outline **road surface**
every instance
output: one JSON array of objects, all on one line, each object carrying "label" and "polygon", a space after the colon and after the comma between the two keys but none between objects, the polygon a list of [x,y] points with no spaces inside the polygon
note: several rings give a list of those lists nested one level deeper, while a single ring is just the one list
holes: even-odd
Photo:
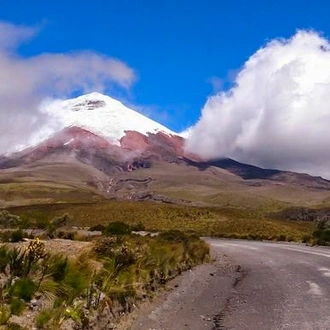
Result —
[{"label": "road surface", "polygon": [[256,330],[330,330],[330,249],[323,247],[308,247],[301,244],[261,242],[215,239],[208,239],[216,262],[211,265],[199,266],[176,279],[171,284],[171,290],[165,293],[149,305],[143,306],[135,315],[131,330],[215,330],[219,329]]}]

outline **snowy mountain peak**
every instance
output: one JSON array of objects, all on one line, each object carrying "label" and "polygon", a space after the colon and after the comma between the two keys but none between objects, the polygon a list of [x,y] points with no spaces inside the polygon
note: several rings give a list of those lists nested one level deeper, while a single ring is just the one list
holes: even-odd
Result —
[{"label": "snowy mountain peak", "polygon": [[172,135],[179,135],[166,127],[135,111],[127,107],[119,101],[105,95],[95,92],[89,94],[83,95],[76,98],[65,100],[57,100],[50,102],[44,107],[43,111],[52,117],[58,123],[57,128],[63,128],[73,126],[84,128],[96,134],[103,136],[116,143],[125,135],[125,131],[136,131],[145,135],[148,133],[155,133],[160,131]]},{"label": "snowy mountain peak", "polygon": [[93,110],[99,108],[105,107],[108,105],[114,107],[124,107],[124,106],[121,102],[106,95],[96,92],[92,92],[92,93],[80,96],[76,98],[68,100],[66,100],[68,107],[72,107],[70,108],[75,111],[86,110]]}]

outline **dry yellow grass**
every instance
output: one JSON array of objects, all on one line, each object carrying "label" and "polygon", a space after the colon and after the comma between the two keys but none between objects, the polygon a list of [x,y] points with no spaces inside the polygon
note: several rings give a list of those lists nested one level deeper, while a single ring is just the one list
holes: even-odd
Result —
[{"label": "dry yellow grass", "polygon": [[96,188],[95,181],[110,180],[102,172],[73,160],[72,163],[37,163],[32,167],[0,171],[0,208],[10,208],[12,212],[20,214],[23,218],[42,219],[51,219],[56,216],[69,212],[72,226],[91,226],[99,223],[105,224],[111,221],[122,221],[130,223],[143,223],[148,230],[161,230],[176,229],[196,231],[202,235],[211,235],[265,238],[277,237],[299,239],[311,232],[311,224],[270,220],[268,214],[293,206],[321,207],[330,205],[330,192],[326,190],[309,189],[305,187],[264,180],[244,180],[224,170],[213,167],[201,171],[194,167],[181,164],[155,164],[149,169],[139,170],[129,173],[123,172],[116,175],[116,179],[142,179],[153,178],[146,190],[175,199],[183,199],[206,207],[191,207],[180,205],[169,205],[141,202],[123,202],[106,200]]},{"label": "dry yellow grass", "polygon": [[194,231],[201,235],[212,236],[233,237],[255,239],[272,239],[293,240],[298,241],[303,239],[307,235],[311,234],[313,227],[312,223],[302,222],[274,220],[264,216],[260,216],[253,211],[248,209],[204,207],[195,207],[179,205],[159,204],[148,202],[136,202],[114,201],[115,200],[99,203],[84,203],[40,205],[10,208],[11,213],[20,215],[22,219],[31,220],[42,220],[46,219],[50,220],[67,212],[70,217],[70,221],[68,225],[86,227],[117,221],[121,221],[132,224],[142,223],[147,230],[156,231],[169,230],[173,229],[187,231]]}]

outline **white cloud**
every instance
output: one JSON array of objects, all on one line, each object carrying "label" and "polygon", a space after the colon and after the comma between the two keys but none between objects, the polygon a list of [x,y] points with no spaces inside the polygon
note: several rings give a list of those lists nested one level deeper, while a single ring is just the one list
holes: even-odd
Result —
[{"label": "white cloud", "polygon": [[213,76],[206,81],[211,84],[213,89],[213,92],[217,93],[217,92],[221,91],[224,85],[224,80],[222,78],[215,76]]},{"label": "white cloud", "polygon": [[197,153],[206,158],[232,157],[241,161],[267,167],[304,171],[330,177],[330,42],[315,31],[299,31],[289,40],[281,39],[273,40],[250,57],[236,77],[234,86],[230,91],[220,93],[209,98],[202,111],[201,118],[191,131],[186,147],[190,151]]},{"label": "white cloud", "polygon": [[33,27],[22,25],[16,25],[6,22],[0,21],[0,49],[5,49],[9,50],[14,48],[34,37],[38,33],[39,27]]},{"label": "white cloud", "polygon": [[117,59],[87,51],[54,54],[50,53],[40,54],[32,57],[24,58],[19,56],[16,50],[22,42],[26,42],[38,32],[38,28],[23,26],[18,26],[0,21],[0,129],[1,133],[0,146],[0,153],[10,152],[27,143],[31,134],[42,126],[53,125],[45,113],[38,111],[39,104],[47,97],[66,97],[75,92],[80,91],[84,92],[97,91],[101,92],[115,86],[128,89],[135,79],[135,72],[124,63]]}]

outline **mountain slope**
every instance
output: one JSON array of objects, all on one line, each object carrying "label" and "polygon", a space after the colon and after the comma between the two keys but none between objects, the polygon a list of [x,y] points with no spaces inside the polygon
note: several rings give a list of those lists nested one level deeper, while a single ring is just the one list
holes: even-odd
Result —
[{"label": "mountain slope", "polygon": [[[229,159],[206,162],[197,161],[184,154],[183,148],[184,138],[160,133],[144,135],[130,130],[120,141],[121,145],[113,145],[103,138],[82,128],[69,127],[54,135],[39,145],[0,160],[0,198],[6,201],[7,205],[12,203],[25,204],[36,203],[36,198],[43,203],[81,200],[83,192],[85,201],[88,192],[94,200],[96,195],[124,200],[150,200],[169,203],[182,203],[196,205],[216,205],[220,207],[251,208],[258,210],[276,211],[286,205],[306,205],[311,206],[323,203],[329,197],[330,181],[296,173],[263,169]],[[17,199],[17,191],[24,190],[21,200]]]},{"label": "mountain slope", "polygon": [[[198,156],[186,153],[184,149],[185,139],[164,127],[125,107],[121,103],[101,94],[93,93],[75,99],[59,102],[58,116],[66,127],[34,146],[13,154],[0,157],[0,205],[9,203],[27,204],[39,202],[46,203],[72,201],[79,201],[82,192],[92,198],[113,198],[127,200],[150,200],[174,203],[185,203],[217,205],[223,207],[267,209],[273,211],[284,206],[306,205],[310,206],[330,203],[330,182],[322,178],[291,172],[269,169],[264,169],[230,159],[221,159],[202,161]],[[22,195],[22,199],[17,199],[18,191]]]}]

